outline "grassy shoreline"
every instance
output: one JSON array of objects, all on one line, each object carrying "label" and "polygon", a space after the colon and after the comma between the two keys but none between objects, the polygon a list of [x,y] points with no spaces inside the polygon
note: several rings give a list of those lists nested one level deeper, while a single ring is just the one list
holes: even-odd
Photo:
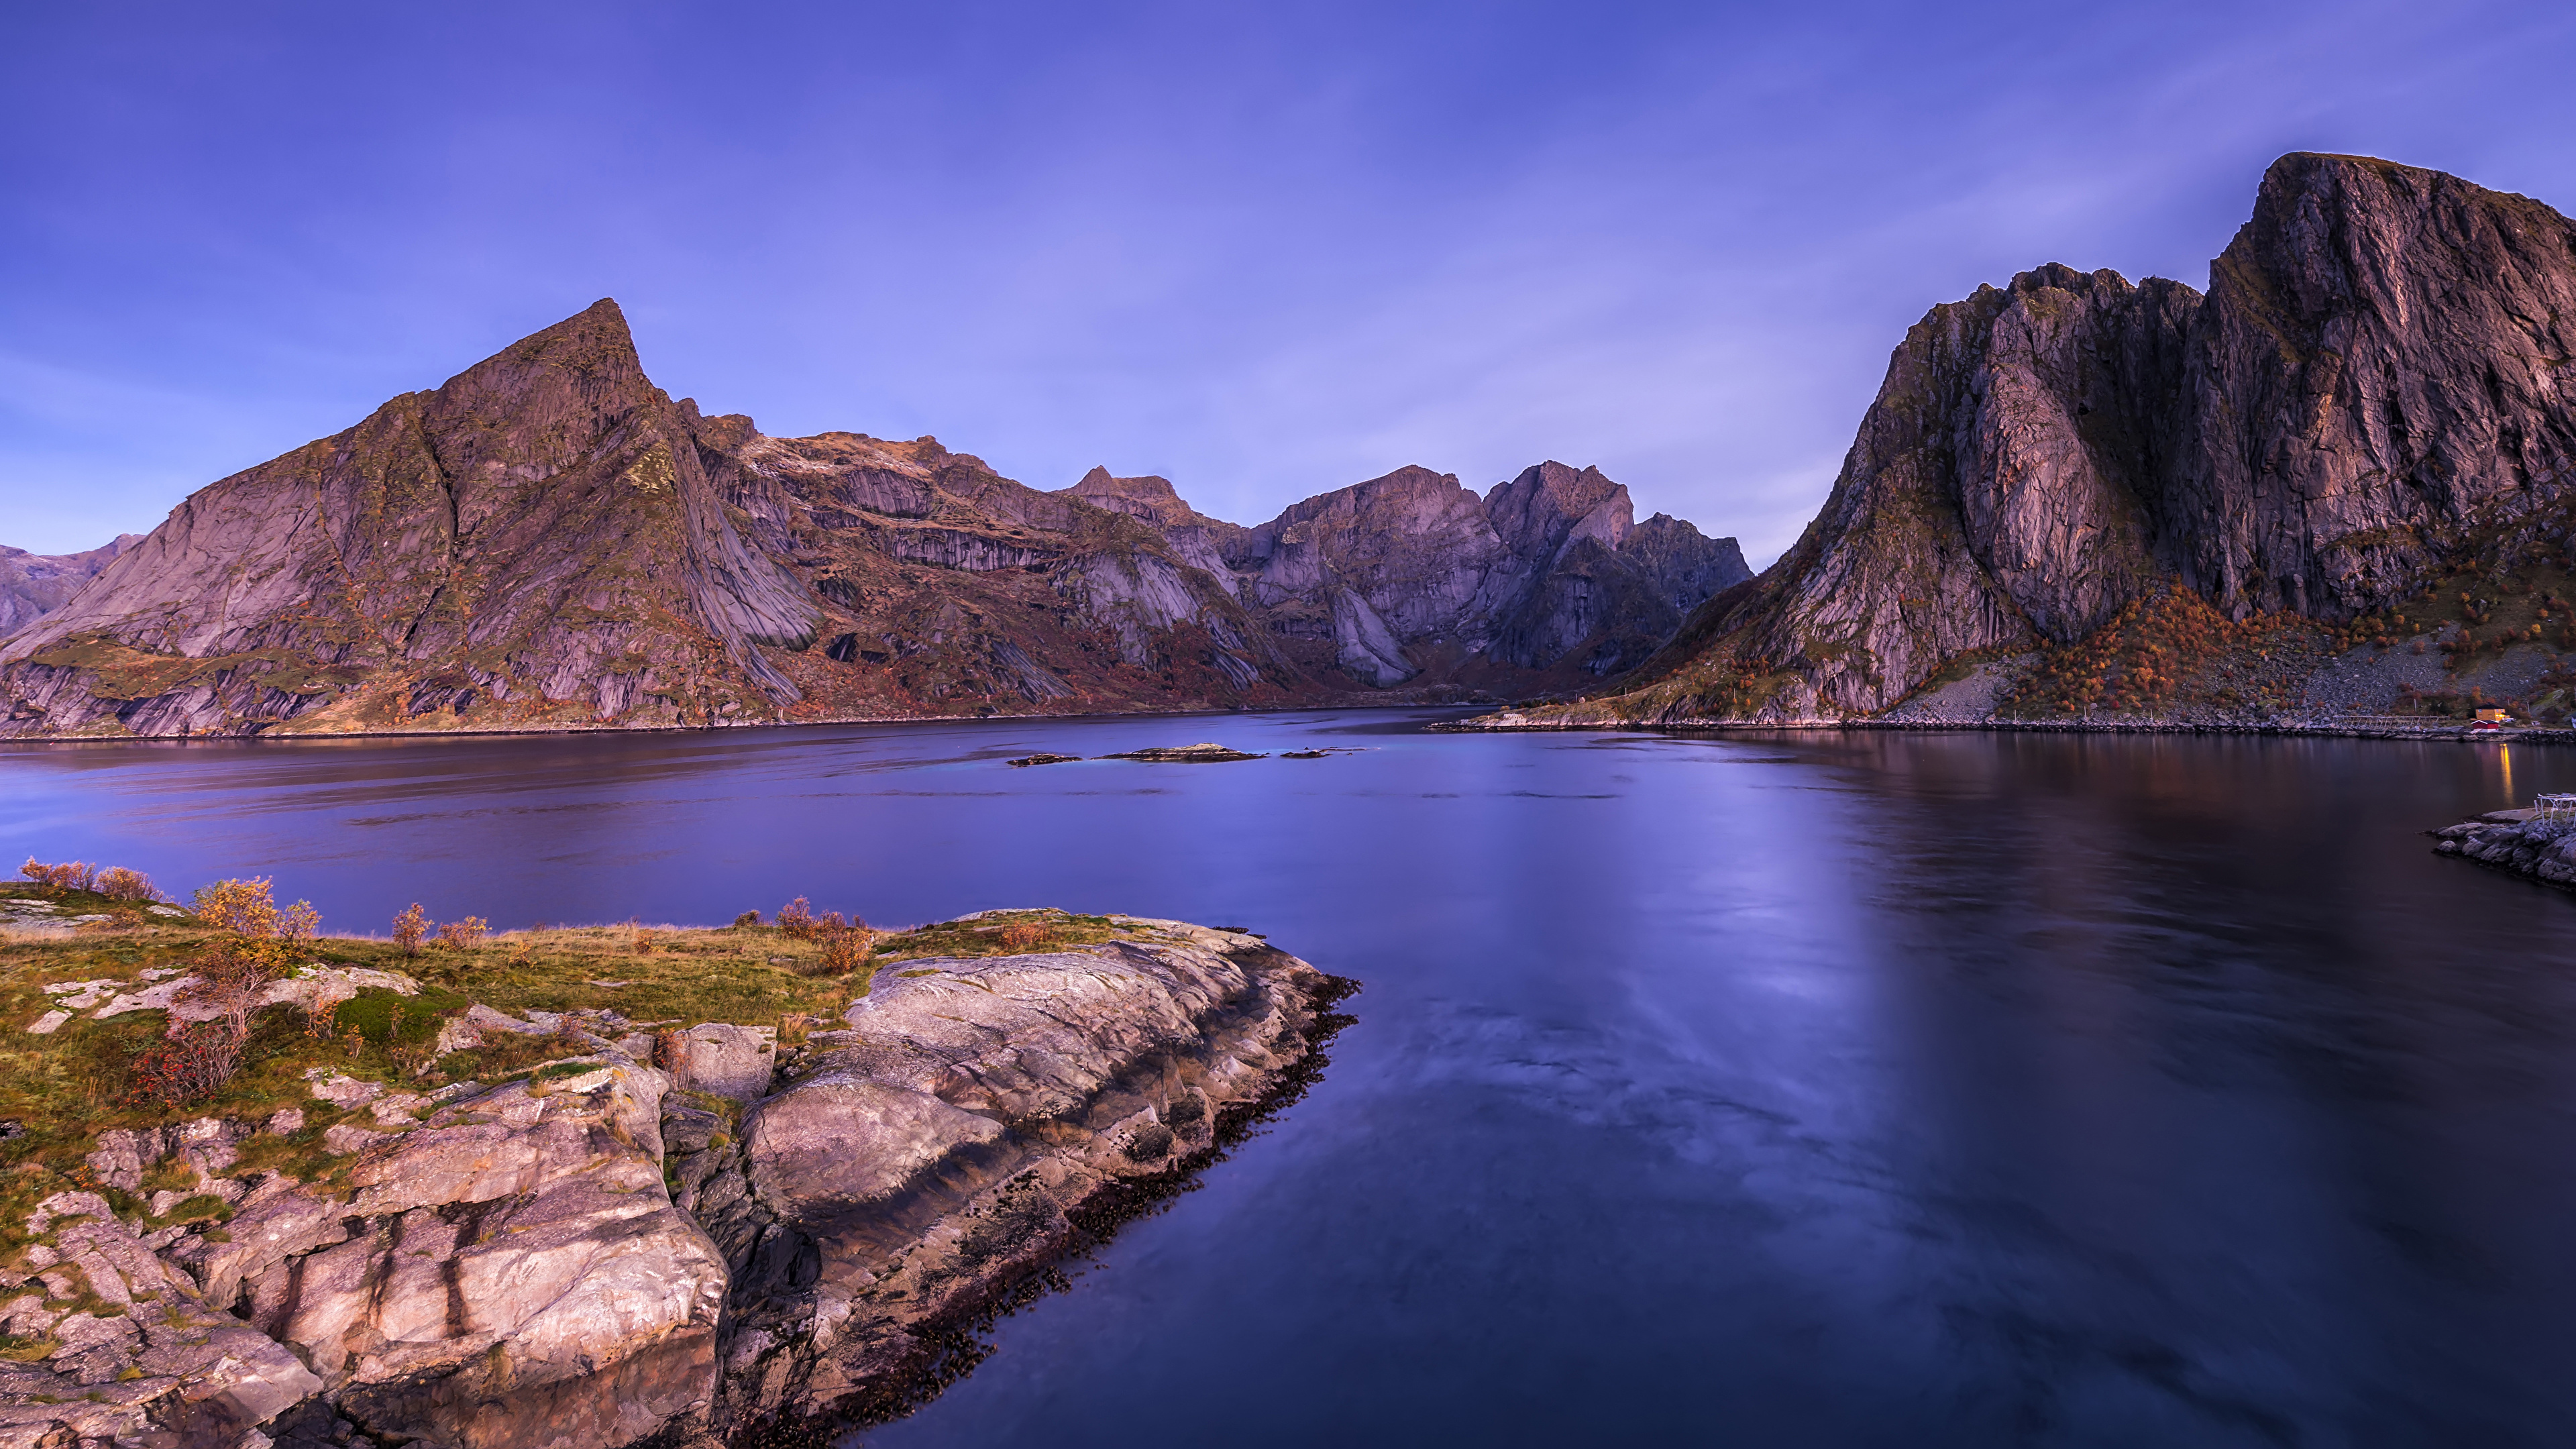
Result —
[{"label": "grassy shoreline", "polygon": [[[332,979],[357,988],[319,1020],[294,1003],[269,1004],[254,1014],[237,1073],[204,1097],[177,1106],[140,1091],[135,1064],[166,1037],[172,1013],[156,1005],[99,1016],[132,996],[181,981],[235,937],[161,903],[113,900],[93,892],[0,884],[0,901],[23,902],[0,932],[0,1203],[0,1257],[14,1261],[30,1240],[23,1222],[35,1203],[60,1190],[96,1191],[145,1228],[228,1217],[230,1208],[174,1156],[134,1195],[101,1184],[83,1160],[108,1130],[161,1128],[210,1117],[259,1124],[300,1112],[301,1122],[250,1136],[227,1175],[263,1170],[326,1186],[352,1154],[331,1151],[332,1128],[400,1132],[411,1123],[378,1115],[368,1102],[342,1109],[314,1094],[314,1073],[381,1086],[380,1099],[491,1087],[615,1045],[649,1054],[654,1033],[716,1022],[777,1029],[789,1043],[848,1009],[879,973],[911,960],[981,956],[1105,941],[1140,932],[1126,919],[1044,910],[990,912],[868,937],[860,951],[832,958],[827,941],[750,920],[714,927],[623,924],[547,927],[498,933],[469,945],[423,943],[413,952],[391,937],[323,934],[294,943],[290,983]],[[449,1028],[481,1006],[525,1024],[527,1030],[482,1030],[479,1044],[437,1051],[466,1033]],[[155,1192],[189,1194],[157,1217],[148,1210]],[[62,1015],[52,1031],[30,1030]]]}]

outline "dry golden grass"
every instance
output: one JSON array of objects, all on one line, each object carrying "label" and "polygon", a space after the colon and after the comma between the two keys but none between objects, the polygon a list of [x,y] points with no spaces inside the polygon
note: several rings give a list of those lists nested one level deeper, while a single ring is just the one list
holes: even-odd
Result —
[{"label": "dry golden grass", "polygon": [[[310,962],[402,972],[422,983],[417,997],[370,989],[339,1005],[321,1035],[291,1006],[258,1012],[236,1077],[211,1096],[180,1108],[149,1103],[134,1093],[129,1064],[164,1033],[165,1013],[144,1010],[101,1022],[80,1011],[49,1036],[25,1030],[56,1005],[45,983],[104,980],[139,990],[145,970],[189,971],[226,933],[93,894],[46,893],[34,886],[0,886],[0,895],[43,896],[66,911],[112,918],[68,937],[0,936],[0,1117],[25,1129],[0,1143],[0,1252],[9,1249],[32,1202],[66,1187],[98,1188],[80,1161],[105,1128],[150,1126],[207,1115],[256,1120],[288,1106],[305,1112],[305,1128],[286,1137],[262,1134],[245,1145],[244,1165],[327,1182],[342,1164],[322,1150],[323,1129],[366,1112],[341,1113],[310,1094],[304,1072],[317,1065],[404,1091],[426,1091],[453,1080],[499,1081],[585,1049],[572,1037],[487,1033],[482,1047],[429,1061],[426,1052],[446,1019],[479,1001],[509,1014],[614,1011],[631,1023],[687,1025],[713,1021],[776,1026],[790,1043],[830,1026],[888,963],[934,957],[977,957],[1094,943],[1134,933],[1105,917],[1042,911],[1000,913],[879,935],[792,936],[772,925],[640,928],[633,923],[520,931],[410,953],[395,939],[322,935],[296,945]],[[123,1211],[136,1205],[111,1192]]]}]

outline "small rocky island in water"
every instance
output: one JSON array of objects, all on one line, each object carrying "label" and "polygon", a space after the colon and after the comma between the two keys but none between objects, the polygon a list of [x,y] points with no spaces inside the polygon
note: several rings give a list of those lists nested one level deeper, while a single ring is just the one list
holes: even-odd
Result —
[{"label": "small rocky island in water", "polygon": [[12,1013],[0,1078],[0,1446],[430,1444],[490,1449],[801,1440],[904,1413],[976,1362],[978,1325],[1051,1281],[1050,1264],[1181,1185],[1254,1120],[1305,1090],[1352,986],[1241,930],[1047,910],[988,912],[887,935],[793,904],[719,929],[585,927],[491,934],[474,918],[435,927],[413,908],[384,940],[318,936],[310,910],[276,906],[265,881],[221,883],[183,911],[129,873],[29,864],[30,885],[0,887],[0,1011]]}]

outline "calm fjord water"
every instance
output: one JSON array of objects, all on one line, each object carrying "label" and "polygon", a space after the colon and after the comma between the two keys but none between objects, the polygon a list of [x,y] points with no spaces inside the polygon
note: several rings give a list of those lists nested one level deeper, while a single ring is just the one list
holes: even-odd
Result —
[{"label": "calm fjord water", "polygon": [[[879,1446],[1400,1445],[2538,1445],[2576,1442],[2576,899],[2430,854],[2419,830],[2544,789],[2576,789],[2576,753],[2379,742],[1879,734],[1754,738],[1421,734],[1420,715],[1303,715],[545,739],[44,748],[0,751],[0,846],[137,865],[172,886],[257,871],[346,929],[376,930],[415,897],[441,918],[712,922],[798,894],[890,924],[1029,903],[1239,923],[1366,987],[1322,1085],[1163,1214],[1133,1224],[1062,1292],[1001,1323],[996,1356],[916,1417],[865,1436]],[[1368,746],[1320,761],[1005,768],[1037,749],[1083,755],[1210,738],[1247,749]]]}]

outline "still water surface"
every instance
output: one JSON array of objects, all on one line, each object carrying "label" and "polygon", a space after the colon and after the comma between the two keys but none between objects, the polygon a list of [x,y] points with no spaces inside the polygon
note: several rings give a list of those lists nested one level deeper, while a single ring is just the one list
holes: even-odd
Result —
[{"label": "still water surface", "polygon": [[[713,922],[799,894],[884,924],[1043,903],[1244,925],[1366,988],[1322,1085],[1165,1213],[1132,1225],[1062,1292],[1001,1323],[995,1357],[924,1412],[865,1436],[883,1449],[1177,1445],[2568,1445],[2576,1424],[2576,899],[2429,853],[2420,829],[2576,782],[2576,754],[2447,744],[1906,734],[1763,738],[1422,734],[1421,715],[1308,714],[560,739],[0,750],[0,847],[134,865],[182,888],[221,874],[269,873],[343,929],[376,930],[414,898],[440,918]],[[1083,755],[1209,738],[1247,749],[1366,746],[1322,761],[1005,768],[1036,749]]]}]

